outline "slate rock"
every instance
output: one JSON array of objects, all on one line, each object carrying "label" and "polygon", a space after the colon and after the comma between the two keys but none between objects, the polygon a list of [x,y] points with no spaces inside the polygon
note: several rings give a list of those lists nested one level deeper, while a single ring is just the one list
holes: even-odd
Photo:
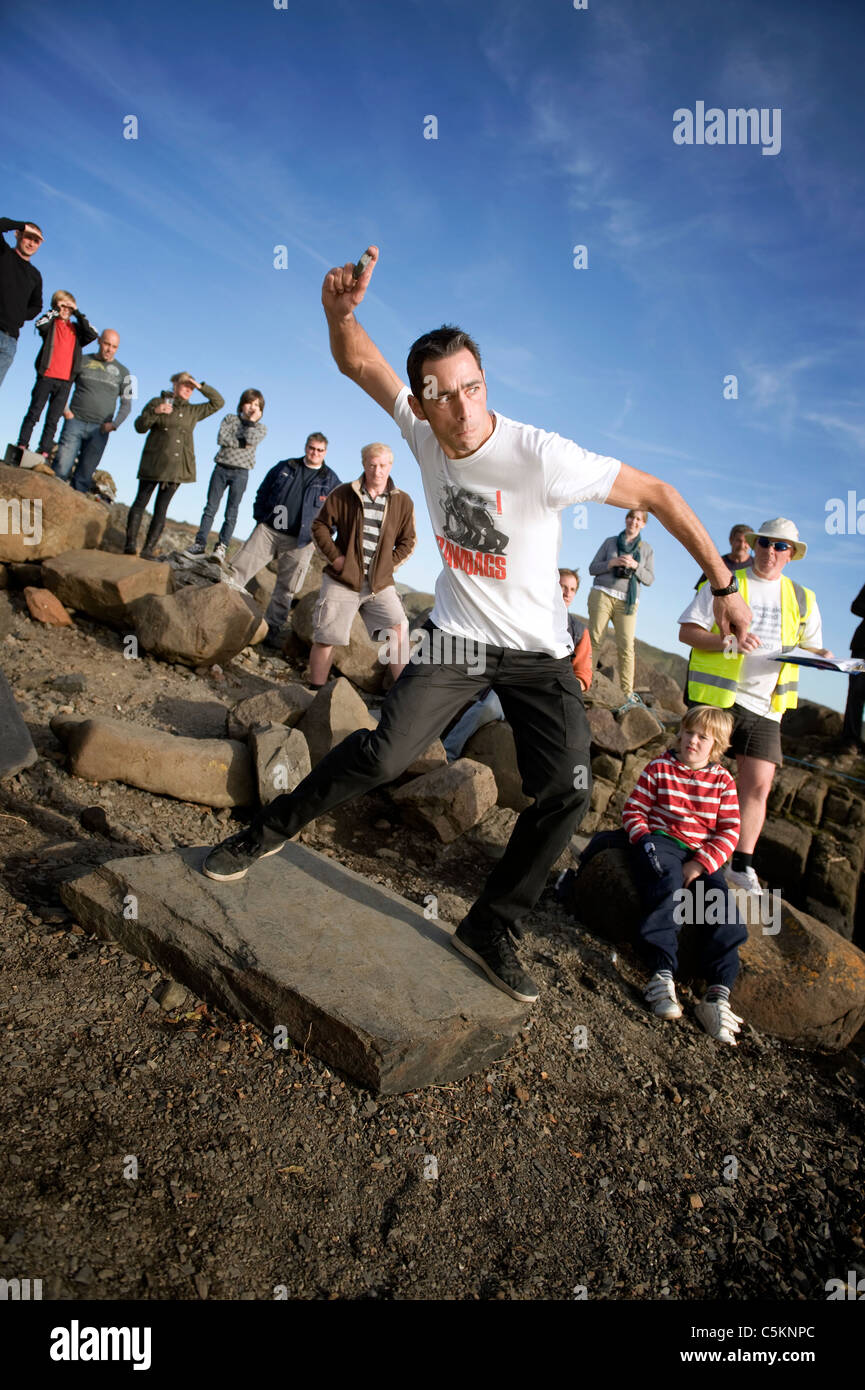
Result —
[{"label": "slate rock", "polygon": [[64,604],[101,622],[117,627],[131,628],[132,620],[129,605],[145,595],[164,595],[172,592],[172,570],[168,564],[154,564],[138,557],[93,550],[72,550],[45,561],[42,566],[43,582]]},{"label": "slate rock", "polygon": [[0,464],[0,499],[11,505],[6,512],[16,524],[0,532],[0,562],[36,562],[74,549],[99,547],[107,526],[107,510],[104,505],[75,491],[53,475]]},{"label": "slate rock", "polygon": [[292,791],[312,771],[308,746],[303,734],[297,728],[290,728],[283,724],[272,724],[263,728],[253,728],[249,735],[249,746],[256,772],[259,799],[263,806],[282,793]]},{"label": "slate rock", "polygon": [[237,703],[227,715],[227,733],[230,738],[245,738],[252,727],[279,724],[295,727],[310,707],[316,694],[297,682],[287,682],[275,688],[263,691]]},{"label": "slate rock", "polygon": [[169,596],[147,595],[135,601],[130,609],[139,641],[144,650],[163,659],[191,666],[219,664],[223,666],[260,635],[262,619],[251,597],[220,583],[201,587],[188,586]]},{"label": "slate rock", "polygon": [[24,590],[24,596],[31,618],[48,626],[59,627],[73,627],[74,623],[58,598],[46,588],[27,586]]},{"label": "slate rock", "polygon": [[497,790],[498,805],[520,812],[531,804],[531,799],[525,795],[522,789],[522,778],[518,769],[515,746],[511,726],[505,721],[495,721],[487,724],[477,731],[466,743],[463,750],[464,757],[484,764],[492,770]]},{"label": "slate rock", "polygon": [[[439,922],[426,920],[420,907],[296,843],[256,865],[242,884],[218,884],[201,875],[202,849],[110,861],[61,886],[61,896],[80,924],[156,965],[166,975],[235,1017],[252,1019],[269,1037],[278,1025],[315,1057],[377,1093],[392,1094],[445,1083],[485,1069],[507,1052],[524,1021],[526,1009],[490,984],[484,975],[449,946],[450,932]],[[137,919],[124,915],[124,903],[130,893],[138,899]]]},{"label": "slate rock", "polygon": [[442,842],[449,843],[477,823],[496,803],[497,792],[495,779],[490,767],[462,757],[451,764],[424,775],[392,791],[392,797],[410,823],[422,829],[433,831]]},{"label": "slate rock", "polygon": [[362,699],[347,680],[341,677],[329,683],[315,694],[313,701],[297,725],[307,742],[313,766],[347,736],[359,729],[371,730],[376,728],[378,722],[371,717]]},{"label": "slate rock", "polygon": [[248,805],[255,801],[255,784],[249,752],[244,744],[231,740],[186,738],[124,721],[99,717],[90,719],[56,716],[50,722],[51,730],[68,748],[70,773],[91,781],[116,780],[152,792],[213,807]]},{"label": "slate rock", "polygon": [[0,778],[11,777],[37,761],[38,755],[32,741],[29,731],[23,719],[5,675],[0,670]]}]

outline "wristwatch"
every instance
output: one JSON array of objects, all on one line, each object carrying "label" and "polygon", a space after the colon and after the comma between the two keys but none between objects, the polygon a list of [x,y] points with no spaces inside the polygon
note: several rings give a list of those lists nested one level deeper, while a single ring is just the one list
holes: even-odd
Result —
[{"label": "wristwatch", "polygon": [[711,587],[711,592],[713,596],[725,596],[739,592],[739,587],[736,579],[734,575],[731,583],[727,586],[723,588],[717,588]]}]

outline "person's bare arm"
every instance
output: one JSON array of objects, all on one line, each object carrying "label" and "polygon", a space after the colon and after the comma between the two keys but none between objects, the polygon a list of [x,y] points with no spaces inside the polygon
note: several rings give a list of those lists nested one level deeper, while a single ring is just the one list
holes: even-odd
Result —
[{"label": "person's bare arm", "polygon": [[759,638],[751,632],[746,633],[743,639],[738,640],[734,651],[728,634],[727,638],[720,633],[713,633],[693,622],[680,624],[679,641],[689,647],[712,652],[728,652],[733,655],[755,651],[763,645]]},{"label": "person's bare arm", "polygon": [[[729,572],[714,544],[697,516],[674,487],[653,475],[643,472],[623,463],[606,502],[620,508],[645,510],[654,515],[700,565],[713,588],[725,588],[730,582]],[[738,592],[727,596],[714,598],[714,616],[722,636],[732,632],[738,641],[740,650],[748,650],[745,644],[752,618],[750,609]]]},{"label": "person's bare arm", "polygon": [[352,262],[332,269],[325,277],[322,289],[322,302],[329,328],[331,350],[338,369],[358,385],[390,415],[403,383],[354,316],[367,290],[378,256],[378,247],[372,246],[367,250],[372,260],[358,280],[354,280],[354,266]]}]

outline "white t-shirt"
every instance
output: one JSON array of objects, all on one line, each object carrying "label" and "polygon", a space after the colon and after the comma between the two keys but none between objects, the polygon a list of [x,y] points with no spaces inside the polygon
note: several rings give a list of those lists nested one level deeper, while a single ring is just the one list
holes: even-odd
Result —
[{"label": "white t-shirt", "polygon": [[[771,710],[771,697],[779,678],[780,664],[760,652],[744,654],[736,700],[737,704],[764,717],[781,721],[782,713]],[[759,637],[764,649],[778,653],[782,649],[781,632],[781,577],[771,580],[762,580],[755,575],[748,565],[748,603],[753,615],[750,631]],[[707,582],[700,588],[679,618],[679,623],[695,623],[710,631],[714,623],[713,602],[710,586]],[[818,648],[822,647],[822,620],[816,600],[798,644]]]},{"label": "white t-shirt", "polygon": [[420,467],[427,506],[444,566],[436,584],[432,621],[443,630],[473,641],[564,657],[572,648],[557,570],[561,533],[560,511],[572,504],[585,501],[605,501],[622,465],[617,460],[586,451],[569,439],[496,415],[492,435],[469,457],[457,460],[446,457],[427,422],[415,418],[408,403],[409,388],[403,387],[394,404],[394,418]]}]

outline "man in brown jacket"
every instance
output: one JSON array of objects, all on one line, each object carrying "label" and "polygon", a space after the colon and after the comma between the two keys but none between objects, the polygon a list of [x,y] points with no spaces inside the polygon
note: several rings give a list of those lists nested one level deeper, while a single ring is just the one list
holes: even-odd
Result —
[{"label": "man in brown jacket", "polygon": [[370,443],[362,449],[363,474],[358,480],[338,486],[329,494],[311,527],[314,543],[329,562],[323,574],[320,595],[313,616],[313,644],[310,654],[310,685],[317,690],[328,680],[334,646],[348,645],[354,616],[360,611],[371,639],[385,634],[391,652],[398,652],[400,659],[389,664],[395,681],[408,659],[408,622],[392,581],[395,568],[410,556],[416,541],[413,504],[409,495],[395,487],[389,476],[393,462],[392,450],[382,443]]}]

